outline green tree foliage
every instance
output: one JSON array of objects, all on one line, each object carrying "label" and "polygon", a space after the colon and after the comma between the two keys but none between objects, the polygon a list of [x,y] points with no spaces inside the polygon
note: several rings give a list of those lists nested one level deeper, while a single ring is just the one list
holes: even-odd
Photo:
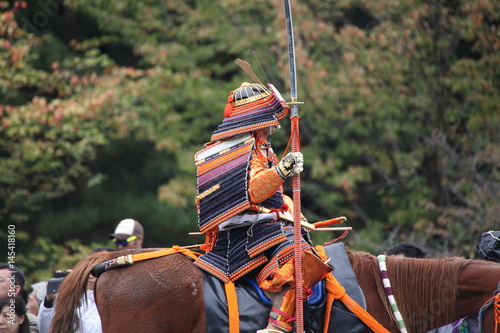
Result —
[{"label": "green tree foliage", "polygon": [[[314,158],[311,174],[318,180],[327,178],[332,190],[339,189],[343,194],[322,195],[319,205],[330,208],[333,202],[348,204],[351,208],[347,214],[363,227],[356,236],[357,242],[365,244],[369,249],[383,251],[386,238],[389,242],[407,240],[426,246],[441,254],[471,254],[481,231],[499,227],[499,210],[495,203],[499,184],[498,143],[499,116],[498,107],[498,61],[499,33],[493,22],[498,22],[498,3],[475,1],[440,2],[436,1],[412,2],[363,1],[345,4],[342,24],[335,17],[325,18],[333,42],[315,45],[322,48],[312,63],[320,69],[309,71],[308,89],[314,96],[315,105],[308,124],[312,131],[321,128],[305,146]],[[320,68],[330,60],[330,67]],[[311,30],[310,41],[317,30]],[[321,122],[332,125],[323,128]]]},{"label": "green tree foliage", "polygon": [[[47,0],[1,2],[0,41],[0,118],[0,219],[17,225],[29,234],[26,245],[42,235],[63,246],[66,239],[81,238],[82,243],[107,244],[106,237],[122,217],[136,217],[151,231],[150,247],[203,241],[185,235],[196,230],[194,153],[202,147],[221,120],[227,94],[248,78],[233,62],[237,57],[249,61],[261,80],[271,82],[288,97],[288,53],[282,0],[235,1],[155,1]],[[492,1],[355,1],[293,0],[299,90],[302,146],[306,169],[302,176],[303,211],[311,222],[345,214],[355,230],[344,240],[354,247],[380,253],[397,241],[411,241],[438,255],[472,255],[480,232],[499,227],[499,116],[499,5]],[[272,138],[277,152],[285,150],[288,133],[287,127]],[[314,233],[317,243],[336,236]]]}]

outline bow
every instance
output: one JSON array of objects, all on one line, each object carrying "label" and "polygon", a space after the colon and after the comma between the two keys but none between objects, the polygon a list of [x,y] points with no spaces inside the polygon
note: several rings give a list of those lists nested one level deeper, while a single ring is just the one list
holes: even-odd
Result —
[{"label": "bow", "polygon": [[[303,315],[302,292],[302,240],[301,223],[300,173],[293,176],[292,180],[293,198],[294,207],[293,211],[294,223],[294,249],[295,283],[296,287],[295,302],[296,332],[303,332]],[[291,97],[290,108],[291,132],[292,152],[298,152],[300,149],[299,124],[298,106],[303,103],[298,102],[297,89],[295,51],[292,14],[290,0],[284,0],[284,4],[286,23],[288,46],[290,77],[290,93]]]}]

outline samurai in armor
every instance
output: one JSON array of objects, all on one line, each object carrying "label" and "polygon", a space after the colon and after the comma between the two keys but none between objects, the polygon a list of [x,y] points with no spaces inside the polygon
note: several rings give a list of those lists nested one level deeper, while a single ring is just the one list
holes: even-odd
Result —
[{"label": "samurai in armor", "polygon": [[[279,126],[279,121],[289,113],[289,107],[274,86],[246,82],[229,94],[224,114],[225,118],[212,135],[211,139],[195,157],[197,169],[197,194],[198,223],[201,232],[207,236],[203,249],[207,252],[194,261],[196,265],[225,282],[233,281],[252,272],[261,288],[275,294],[268,327],[257,332],[289,332],[293,330],[295,303],[295,287],[293,282],[294,230],[292,221],[293,201],[283,193],[283,184],[287,179],[303,171],[303,155],[299,152],[289,153],[280,162],[267,139]],[[302,248],[304,252],[304,271],[303,284],[306,291],[332,270],[316,256],[307,231],[302,228]]]}]

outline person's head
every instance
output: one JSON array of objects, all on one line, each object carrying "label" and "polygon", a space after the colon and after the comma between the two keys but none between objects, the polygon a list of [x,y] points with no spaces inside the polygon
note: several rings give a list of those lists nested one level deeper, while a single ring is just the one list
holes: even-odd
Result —
[{"label": "person's head", "polygon": [[29,321],[27,318],[26,309],[26,305],[23,299],[19,295],[14,297],[6,297],[0,298],[0,332],[11,333],[30,333],[29,325]]},{"label": "person's head", "polygon": [[47,288],[47,281],[43,281],[35,283],[31,287],[32,291],[29,293],[27,305],[27,312],[31,313],[36,316],[38,315],[40,305],[44,300],[46,294]]},{"label": "person's head", "polygon": [[481,234],[477,247],[476,258],[479,259],[500,262],[500,231],[496,231],[490,230]]},{"label": "person's head", "polygon": [[404,242],[400,243],[393,246],[387,251],[387,255],[391,255],[403,257],[418,258],[425,258],[427,257],[427,253],[417,246],[413,244]]},{"label": "person's head", "polygon": [[23,272],[18,268],[14,265],[4,262],[0,262],[0,297],[12,296],[11,294],[19,295],[23,296],[22,294],[25,283],[25,277]]},{"label": "person's head", "polygon": [[143,244],[144,236],[144,230],[142,225],[138,221],[128,218],[119,222],[113,234],[111,234],[109,238],[112,239],[116,247],[120,250],[137,249],[141,249]]},{"label": "person's head", "polygon": [[230,92],[224,112],[225,119],[223,121],[213,133],[210,141],[217,141],[245,133],[258,132],[263,131],[263,134],[270,135],[279,125],[279,120],[283,119],[289,112],[289,108],[280,94],[272,84],[268,84],[268,87],[261,84],[244,82],[235,90]]}]

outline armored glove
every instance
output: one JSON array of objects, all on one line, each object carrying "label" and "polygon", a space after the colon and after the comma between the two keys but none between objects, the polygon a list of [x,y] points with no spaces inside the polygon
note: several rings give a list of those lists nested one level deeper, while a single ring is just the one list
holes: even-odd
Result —
[{"label": "armored glove", "polygon": [[278,173],[283,180],[291,176],[298,174],[303,171],[303,154],[300,152],[294,152],[286,155],[279,163],[275,168]]}]

